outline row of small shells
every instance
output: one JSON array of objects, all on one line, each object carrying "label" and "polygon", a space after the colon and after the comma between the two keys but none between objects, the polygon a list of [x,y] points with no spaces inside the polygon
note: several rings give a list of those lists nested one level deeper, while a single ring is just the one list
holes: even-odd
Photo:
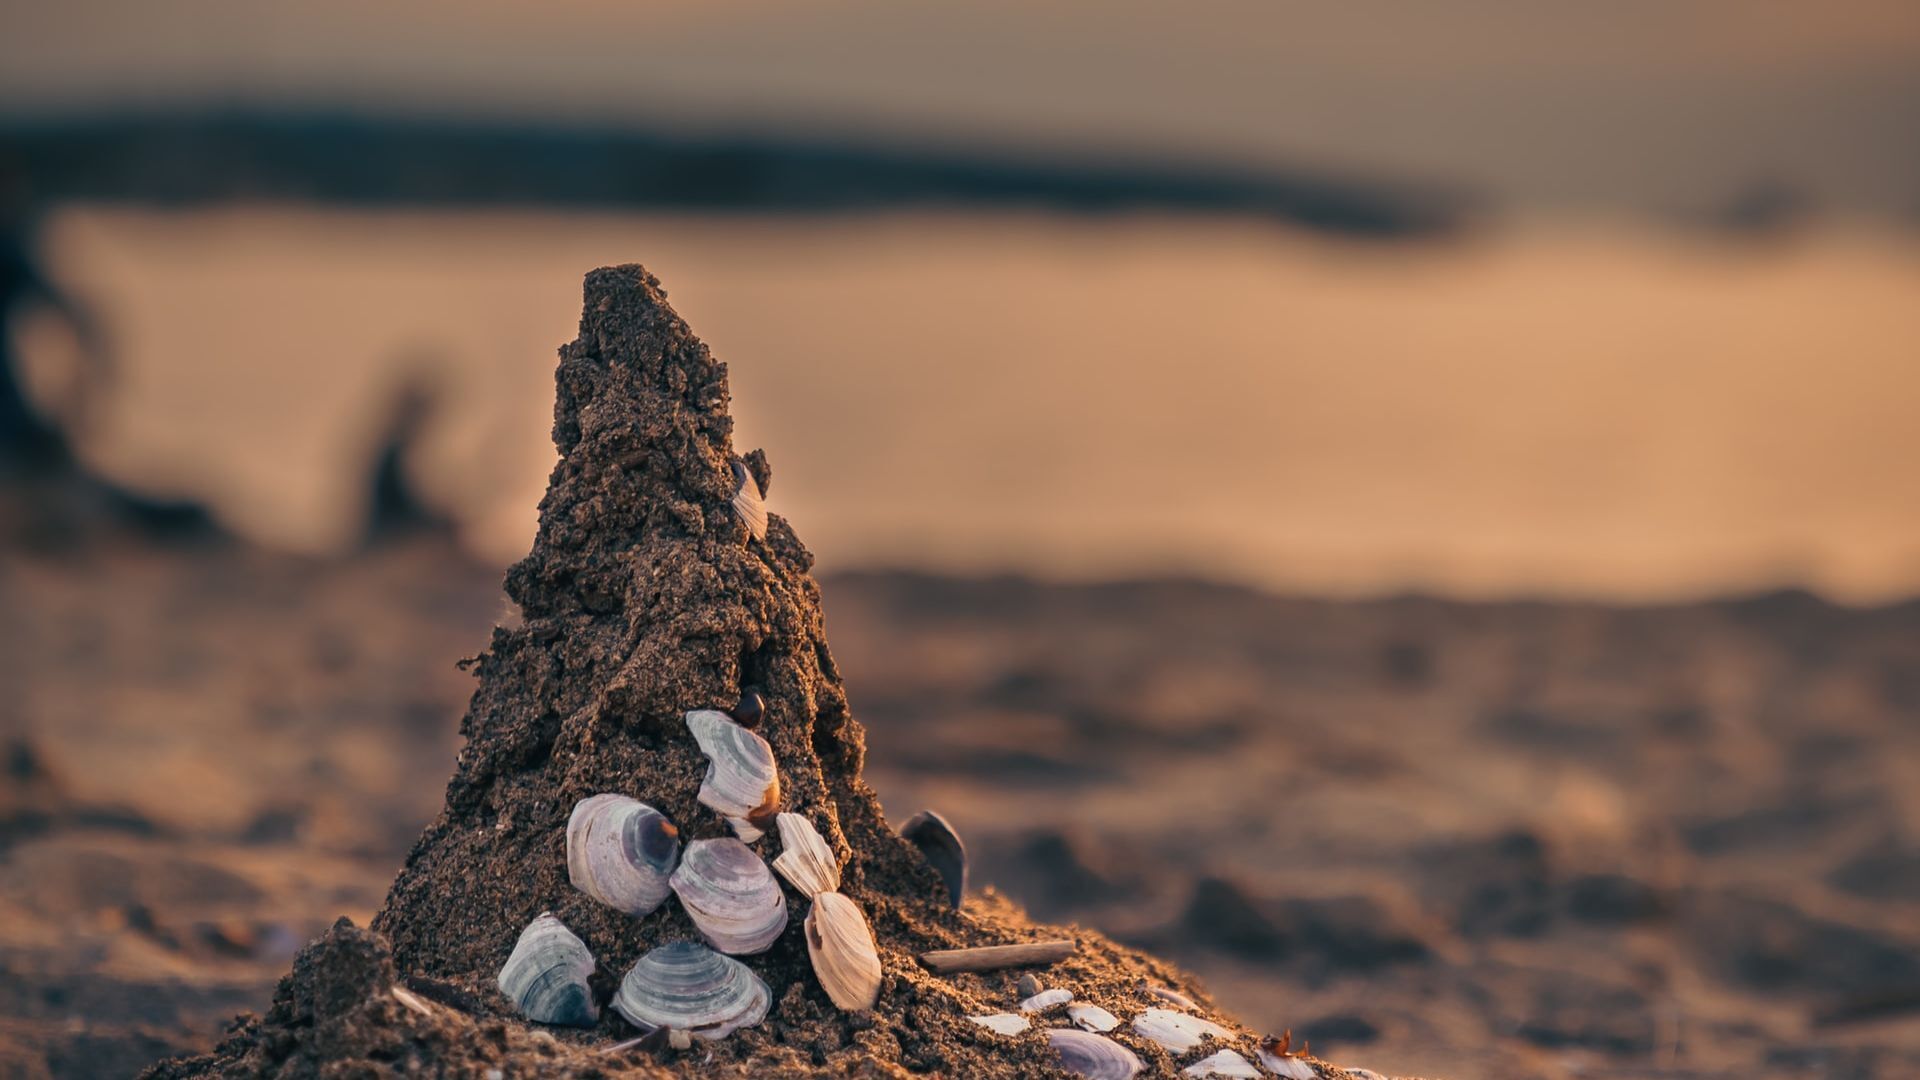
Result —
[{"label": "row of small shells", "polygon": [[[781,811],[778,772],[770,744],[723,712],[695,709],[685,721],[710,764],[697,799],[726,818],[737,837],[695,840],[682,847],[676,827],[656,808],[623,794],[597,794],[580,800],[569,817],[566,836],[568,880],[585,894],[632,917],[644,917],[675,895],[707,944],[680,942],[654,949],[640,959],[622,982],[612,1007],[643,1031],[668,1030],[681,1042],[689,1036],[716,1039],[763,1019],[771,993],[748,967],[724,954],[751,955],[769,949],[787,927],[786,899],[766,862],[747,845],[777,823],[784,848],[773,864],[811,902],[804,929],[815,974],[837,1007],[852,1011],[874,1006],[883,972],[869,925],[857,903],[839,893],[839,866],[832,849],[803,815]],[[498,978],[501,989],[527,1017],[538,1022],[591,1027],[598,1019],[588,981],[595,964],[585,944],[548,912],[526,927]],[[741,705],[757,723],[762,706],[757,694],[747,693]]]},{"label": "row of small shells", "polygon": [[[1022,978],[1022,991],[1034,990],[1021,1002],[1017,1013],[1001,1013],[969,1017],[974,1023],[1002,1035],[1018,1035],[1030,1029],[1031,1017],[1064,1006],[1071,1026],[1046,1029],[1045,1034],[1066,1070],[1090,1080],[1129,1080],[1144,1067],[1133,1051],[1105,1035],[1120,1025],[1119,1019],[1099,1005],[1075,1001],[1072,991],[1062,988],[1041,990],[1028,978]],[[1268,1072],[1292,1080],[1317,1080],[1317,1073],[1292,1050],[1290,1035],[1263,1041],[1256,1050],[1259,1067],[1234,1049],[1222,1049],[1182,1069],[1184,1075],[1200,1078],[1215,1077],[1264,1079]],[[1209,1038],[1224,1041],[1233,1038],[1232,1033],[1210,1020],[1171,1008],[1156,1006],[1142,1010],[1130,1023],[1131,1031],[1178,1056],[1197,1049]],[[1150,993],[1170,1003],[1192,1009],[1193,1003],[1175,991],[1151,988]]]}]

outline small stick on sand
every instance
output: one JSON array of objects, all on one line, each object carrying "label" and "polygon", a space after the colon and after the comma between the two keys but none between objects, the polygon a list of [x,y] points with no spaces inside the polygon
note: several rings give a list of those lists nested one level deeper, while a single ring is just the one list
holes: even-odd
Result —
[{"label": "small stick on sand", "polygon": [[919,959],[928,968],[942,974],[983,971],[1014,967],[1050,964],[1066,958],[1077,950],[1077,943],[1071,940],[1050,940],[1022,944],[932,951],[921,954]]}]

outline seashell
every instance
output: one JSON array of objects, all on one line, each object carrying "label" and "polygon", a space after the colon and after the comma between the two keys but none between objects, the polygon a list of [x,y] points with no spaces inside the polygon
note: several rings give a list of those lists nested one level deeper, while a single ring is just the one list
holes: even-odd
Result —
[{"label": "seashell", "polygon": [[909,819],[901,829],[901,835],[914,845],[935,869],[947,885],[951,907],[960,909],[967,884],[967,855],[964,845],[950,823],[935,811],[924,810]]},{"label": "seashell", "polygon": [[686,713],[687,724],[710,763],[697,800],[725,816],[743,841],[751,842],[759,838],[762,828],[771,823],[780,806],[780,789],[777,769],[771,746],[763,738],[733,722],[726,714],[712,710],[698,710]]},{"label": "seashell", "polygon": [[1044,988],[1037,977],[1031,973],[1021,975],[1017,981],[1016,986],[1019,996],[1023,999],[1031,997],[1039,993]]},{"label": "seashell", "polygon": [[624,978],[611,1006],[643,1032],[669,1028],[669,1044],[677,1044],[690,1034],[713,1042],[741,1028],[758,1024],[767,1013],[771,998],[769,987],[745,965],[694,942],[678,942],[656,948],[642,957]]},{"label": "seashell", "polygon": [[1021,1002],[1020,1007],[1022,1012],[1037,1013],[1044,1012],[1061,1005],[1071,1002],[1073,997],[1072,991],[1064,988],[1055,988],[1043,991]]},{"label": "seashell", "polygon": [[1132,1027],[1135,1032],[1160,1045],[1171,1053],[1180,1054],[1199,1046],[1205,1037],[1231,1038],[1226,1030],[1213,1022],[1187,1014],[1161,1008],[1148,1008],[1133,1020]]},{"label": "seashell", "polygon": [[568,821],[566,833],[568,875],[573,885],[594,899],[633,916],[644,916],[657,908],[671,893],[669,880],[681,853],[677,830],[666,817],[648,805],[622,795],[604,794],[591,796],[577,803]]},{"label": "seashell", "polygon": [[1237,1080],[1260,1080],[1263,1074],[1240,1054],[1230,1049],[1223,1049],[1183,1069],[1183,1074],[1195,1077],[1225,1077]]},{"label": "seashell", "polygon": [[1082,1003],[1074,1003],[1068,1005],[1067,1012],[1068,1019],[1081,1028],[1102,1033],[1111,1031],[1120,1024],[1118,1018],[1100,1006]]},{"label": "seashell", "polygon": [[883,973],[871,930],[863,913],[855,902],[837,892],[818,893],[804,922],[808,953],[817,978],[836,1006],[846,1012],[872,1009],[877,998]]},{"label": "seashell", "polygon": [[781,837],[782,852],[772,860],[774,868],[803,895],[810,898],[822,893],[836,891],[840,884],[838,862],[832,849],[807,818],[796,813],[782,812],[776,818]]},{"label": "seashell", "polygon": [[1168,1002],[1181,1009],[1194,1011],[1199,1008],[1192,1000],[1180,993],[1168,988],[1156,986],[1149,986],[1146,991],[1153,996]]},{"label": "seashell", "polygon": [[718,951],[734,954],[754,954],[768,949],[785,928],[788,919],[785,898],[765,862],[742,841],[732,838],[696,840],[686,846],[680,865],[670,879],[671,886],[704,938]]},{"label": "seashell", "polygon": [[528,1019],[541,1023],[591,1027],[598,1021],[598,1011],[587,979],[596,967],[587,946],[551,913],[543,912],[523,930],[497,979],[500,989]]},{"label": "seashell", "polygon": [[1059,1056],[1062,1068],[1091,1080],[1128,1080],[1140,1070],[1143,1064],[1131,1050],[1106,1037],[1072,1028],[1059,1028],[1046,1031],[1049,1042]]},{"label": "seashell", "polygon": [[1355,1080],[1388,1080],[1383,1075],[1369,1069],[1358,1067],[1346,1066],[1344,1070]]},{"label": "seashell", "polygon": [[1015,1035],[1026,1031],[1030,1025],[1030,1020],[1025,1016],[1013,1013],[1000,1013],[995,1014],[967,1017],[970,1021],[1002,1035]]},{"label": "seashell", "polygon": [[750,729],[758,727],[764,717],[765,707],[764,697],[754,688],[746,688],[739,701],[729,714],[732,719],[743,727]]},{"label": "seashell", "polygon": [[1261,1064],[1278,1075],[1296,1080],[1317,1080],[1317,1073],[1299,1056],[1307,1052],[1307,1043],[1303,1040],[1298,1050],[1293,1049],[1290,1029],[1277,1038],[1271,1036],[1261,1041],[1257,1049],[1257,1058]]},{"label": "seashell", "polygon": [[764,495],[758,483],[742,461],[733,458],[729,463],[738,486],[732,500],[733,510],[749,528],[755,540],[765,540],[767,528],[767,514],[764,504]]}]

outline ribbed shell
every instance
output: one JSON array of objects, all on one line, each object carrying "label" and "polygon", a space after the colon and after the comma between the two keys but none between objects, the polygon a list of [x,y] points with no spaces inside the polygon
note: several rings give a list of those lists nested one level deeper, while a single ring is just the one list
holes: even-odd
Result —
[{"label": "ribbed shell", "polygon": [[761,952],[769,948],[785,928],[788,918],[783,894],[765,862],[741,841],[730,837],[695,841],[686,846],[679,869],[672,875],[671,886],[704,938],[717,950],[738,955]]},{"label": "ribbed shell", "polygon": [[1063,1069],[1090,1080],[1130,1080],[1142,1067],[1140,1060],[1132,1051],[1104,1036],[1072,1028],[1057,1028],[1046,1031],[1049,1042],[1058,1055]]},{"label": "ribbed shell", "polygon": [[772,860],[774,868],[803,895],[810,898],[821,893],[836,891],[840,885],[839,868],[833,850],[808,819],[798,814],[788,812],[779,814],[776,819],[781,838],[782,852]]},{"label": "ribbed shell", "polygon": [[574,887],[611,907],[637,917],[653,912],[671,893],[669,881],[681,849],[674,826],[654,808],[624,795],[600,794],[581,800],[572,811],[566,831],[568,876]]},{"label": "ribbed shell", "polygon": [[766,1015],[772,995],[767,985],[743,964],[694,942],[678,942],[654,949],[641,958],[623,979],[612,1004],[615,1010],[644,1032],[660,1028],[689,1033],[707,1040],[719,1040],[742,1027],[757,1025]]},{"label": "ribbed shell", "polygon": [[817,895],[804,923],[809,956],[818,979],[836,1006],[845,1011],[871,1010],[876,1001],[883,974],[871,930],[862,911],[854,901],[836,892],[827,891]]},{"label": "ribbed shell", "polygon": [[587,980],[596,966],[587,946],[551,913],[541,913],[523,931],[498,976],[498,987],[528,1019],[541,1023],[591,1027],[597,1022],[598,1012]]},{"label": "ribbed shell", "polygon": [[698,794],[698,801],[725,816],[744,842],[757,840],[780,808],[780,789],[777,767],[771,746],[766,740],[736,723],[722,711],[696,710],[686,714],[686,722],[710,764]]},{"label": "ribbed shell", "polygon": [[732,502],[735,512],[748,527],[756,540],[765,540],[768,520],[764,502],[764,495],[756,480],[742,461],[732,460],[730,466],[738,486]]}]

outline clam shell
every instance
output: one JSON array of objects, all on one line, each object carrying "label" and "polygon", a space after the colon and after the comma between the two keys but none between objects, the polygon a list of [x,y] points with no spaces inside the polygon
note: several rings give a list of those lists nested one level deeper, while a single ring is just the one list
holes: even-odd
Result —
[{"label": "clam shell", "polygon": [[1068,1006],[1067,1013],[1069,1020],[1081,1028],[1096,1032],[1109,1032],[1119,1025],[1119,1020],[1111,1012],[1097,1005],[1081,1003],[1073,1003]]},{"label": "clam shell", "polygon": [[1026,1031],[1032,1023],[1027,1016],[1014,1013],[993,1014],[967,1017],[968,1019],[978,1025],[1003,1035],[1015,1035]]},{"label": "clam shell", "polygon": [[1231,1038],[1224,1028],[1205,1019],[1163,1008],[1148,1008],[1134,1019],[1131,1025],[1134,1031],[1160,1045],[1171,1053],[1180,1054],[1199,1046],[1206,1036],[1223,1039]]},{"label": "clam shell", "polygon": [[1190,1011],[1198,1009],[1197,1004],[1184,995],[1169,988],[1157,986],[1148,986],[1148,993],[1155,997],[1168,1002],[1181,1009]]},{"label": "clam shell", "polygon": [[586,945],[551,913],[542,913],[523,930],[498,977],[498,986],[526,1018],[540,1023],[590,1027],[598,1021],[598,1010],[587,980],[596,965]]},{"label": "clam shell", "polygon": [[1183,1069],[1185,1075],[1196,1077],[1224,1077],[1239,1080],[1260,1080],[1263,1074],[1240,1054],[1230,1049],[1223,1049]]},{"label": "clam shell", "polygon": [[839,889],[840,881],[838,862],[832,849],[807,818],[796,813],[780,813],[776,819],[781,838],[782,852],[772,860],[774,868],[804,896],[810,897]]},{"label": "clam shell", "polygon": [[729,462],[738,487],[732,499],[733,510],[749,528],[755,540],[765,540],[768,520],[764,502],[764,496],[757,481],[742,461],[735,459]]},{"label": "clam shell", "polygon": [[1020,1006],[1021,1012],[1036,1013],[1043,1012],[1072,1001],[1073,995],[1072,991],[1064,988],[1056,988],[1043,991],[1021,1002]]},{"label": "clam shell", "polygon": [[959,910],[966,890],[968,871],[966,850],[957,833],[946,819],[933,810],[924,810],[908,820],[901,828],[901,835],[914,845],[937,871],[947,886],[951,906]]},{"label": "clam shell", "polygon": [[1046,1031],[1049,1042],[1059,1056],[1061,1066],[1068,1071],[1091,1080],[1130,1080],[1142,1067],[1140,1060],[1131,1050],[1104,1036],[1072,1028],[1057,1028]]},{"label": "clam shell", "polygon": [[745,965],[694,942],[678,942],[656,948],[642,957],[624,978],[611,1006],[643,1032],[664,1029],[716,1041],[740,1028],[755,1025],[766,1016],[771,998],[769,987]]},{"label": "clam shell", "polygon": [[715,949],[732,954],[758,953],[770,947],[787,925],[786,900],[765,862],[743,842],[732,837],[694,841],[688,844],[670,884],[702,935]]},{"label": "clam shell", "polygon": [[698,801],[727,817],[743,841],[752,842],[760,837],[762,828],[770,824],[780,807],[780,786],[773,752],[766,740],[734,722],[724,713],[713,710],[696,710],[686,714],[686,722],[710,764],[698,795]]},{"label": "clam shell", "polygon": [[872,1008],[877,998],[883,974],[871,930],[863,913],[855,902],[837,892],[827,891],[816,895],[804,923],[808,952],[818,980],[836,1006],[845,1011],[858,1011]]},{"label": "clam shell", "polygon": [[573,885],[594,899],[633,916],[644,916],[657,908],[671,893],[669,880],[681,853],[676,829],[660,812],[645,804],[623,795],[603,794],[580,800],[571,814],[566,830],[568,874]]},{"label": "clam shell", "polygon": [[[1295,1080],[1318,1080],[1318,1075],[1307,1062],[1298,1057],[1289,1055],[1276,1055],[1263,1046],[1255,1052],[1260,1064],[1279,1076]],[[1363,1071],[1355,1070],[1348,1070],[1358,1076]]]}]

